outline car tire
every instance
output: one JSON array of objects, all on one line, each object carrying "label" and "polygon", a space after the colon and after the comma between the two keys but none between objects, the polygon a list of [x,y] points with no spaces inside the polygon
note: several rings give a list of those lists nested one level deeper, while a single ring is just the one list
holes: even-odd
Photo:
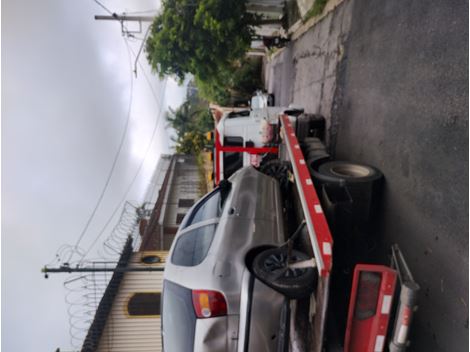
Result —
[{"label": "car tire", "polygon": [[[311,294],[316,287],[318,276],[318,272],[313,268],[291,269],[284,270],[287,258],[287,248],[274,248],[263,251],[256,256],[253,262],[253,273],[259,280],[280,293],[291,299],[299,299],[307,297]],[[309,255],[296,250],[292,250],[292,258],[294,262],[310,259]]]}]

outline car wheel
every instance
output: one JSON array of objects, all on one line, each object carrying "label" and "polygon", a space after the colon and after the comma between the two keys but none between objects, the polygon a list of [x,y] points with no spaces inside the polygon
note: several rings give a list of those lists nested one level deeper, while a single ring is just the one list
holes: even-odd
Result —
[{"label": "car wheel", "polygon": [[[287,268],[287,248],[272,248],[264,251],[257,255],[253,262],[253,271],[256,277],[270,287],[289,298],[294,299],[298,299],[307,297],[312,293],[316,286],[318,278],[318,272],[313,268],[301,268],[297,269]],[[296,250],[292,250],[291,258],[292,262],[297,262],[310,259],[308,255]]]}]

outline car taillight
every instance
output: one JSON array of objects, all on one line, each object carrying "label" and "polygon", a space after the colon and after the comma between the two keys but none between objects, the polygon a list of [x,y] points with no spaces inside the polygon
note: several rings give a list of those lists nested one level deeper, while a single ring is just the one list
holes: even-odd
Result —
[{"label": "car taillight", "polygon": [[207,318],[227,315],[227,306],[226,301],[224,297],[220,292],[207,290],[192,290],[192,297],[193,305],[197,318]]}]

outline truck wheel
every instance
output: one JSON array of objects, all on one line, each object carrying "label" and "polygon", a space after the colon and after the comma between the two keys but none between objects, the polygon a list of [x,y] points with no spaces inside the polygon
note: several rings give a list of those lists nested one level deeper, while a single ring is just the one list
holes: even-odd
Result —
[{"label": "truck wheel", "polygon": [[342,181],[349,184],[356,183],[370,183],[382,179],[383,175],[379,170],[371,166],[343,161],[329,161],[320,165],[316,176],[320,181],[337,183]]},{"label": "truck wheel", "polygon": [[280,184],[281,190],[286,191],[289,187],[289,174],[291,170],[291,165],[287,162],[283,162],[276,159],[275,160],[271,160],[260,166],[260,170],[261,172],[278,180],[279,184]]},{"label": "truck wheel", "polygon": [[313,137],[317,137],[321,143],[324,138],[325,126],[326,124],[325,119],[323,116],[315,114],[305,114],[305,113],[297,117],[296,130],[296,135],[300,143],[304,143],[306,139],[310,139]]},{"label": "truck wheel", "polygon": [[289,107],[288,109],[284,111],[285,114],[290,116],[294,116],[298,117],[300,115],[304,113],[304,109],[299,107]]},{"label": "truck wheel", "polygon": [[[316,286],[318,278],[318,272],[313,268],[291,269],[287,268],[287,248],[272,248],[264,251],[257,255],[253,262],[253,271],[256,277],[270,287],[289,298],[294,299],[298,299],[307,297],[312,293]],[[311,259],[308,255],[296,250],[292,250],[291,260],[295,262]]]},{"label": "truck wheel", "polygon": [[267,100],[267,105],[270,106],[274,106],[275,104],[275,98],[274,94],[269,94]]}]

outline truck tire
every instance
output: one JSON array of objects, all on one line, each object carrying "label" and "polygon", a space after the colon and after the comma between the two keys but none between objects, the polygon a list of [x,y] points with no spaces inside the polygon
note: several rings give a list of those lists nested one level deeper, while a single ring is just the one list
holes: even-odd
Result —
[{"label": "truck tire", "polygon": [[289,173],[291,172],[291,168],[290,163],[278,160],[279,159],[275,159],[266,162],[259,167],[261,172],[278,180],[282,191],[287,191],[289,187]]},{"label": "truck tire", "polygon": [[[318,272],[313,268],[291,269],[285,269],[287,260],[287,248],[274,248],[263,251],[256,256],[253,262],[253,273],[257,278],[271,288],[291,299],[299,299],[307,297],[312,293],[316,286],[318,278]],[[292,254],[291,259],[295,262],[310,259],[308,255],[296,250],[292,250]]]},{"label": "truck tire", "polygon": [[383,174],[379,170],[374,167],[367,165],[343,161],[329,161],[320,165],[316,174],[315,177],[316,178],[323,182],[342,183],[350,184],[361,183],[373,183],[383,178]]},{"label": "truck tire", "polygon": [[306,114],[304,113],[297,118],[296,129],[296,135],[299,141],[303,143],[307,138],[317,137],[320,141],[324,139],[324,137],[326,122],[324,117],[320,115],[316,114]]},{"label": "truck tire", "polygon": [[275,104],[275,98],[274,94],[269,94],[267,100],[267,105],[270,106],[274,106]]}]

